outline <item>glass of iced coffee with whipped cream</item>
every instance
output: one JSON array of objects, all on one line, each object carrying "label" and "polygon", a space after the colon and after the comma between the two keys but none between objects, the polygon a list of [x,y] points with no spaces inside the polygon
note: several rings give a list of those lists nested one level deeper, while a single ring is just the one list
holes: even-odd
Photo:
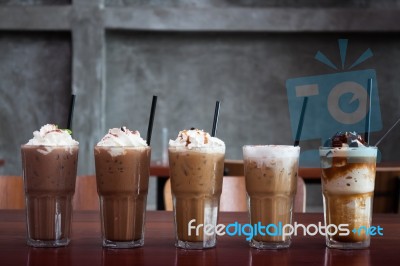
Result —
[{"label": "glass of iced coffee with whipped cream", "polygon": [[53,247],[66,246],[70,242],[70,238],[72,214],[72,199],[75,192],[75,186],[77,170],[78,152],[78,142],[72,139],[69,130],[59,129],[56,125],[48,124],[33,133],[34,137],[26,144],[21,146],[22,163],[26,202],[27,230],[27,244],[34,247]]},{"label": "glass of iced coffee with whipped cream", "polygon": [[174,244],[178,247],[186,249],[203,249],[215,247],[216,243],[216,227],[218,218],[219,204],[222,188],[224,165],[225,146],[224,142],[215,137],[211,137],[208,133],[197,129],[186,130],[180,131],[176,140],[170,140],[169,145],[169,161],[175,225],[176,240]]},{"label": "glass of iced coffee with whipped cream", "polygon": [[149,178],[149,172],[151,153],[151,149],[140,135],[139,131],[132,131],[124,127],[111,129],[94,148],[97,188],[100,201],[101,222],[103,247],[112,248],[129,248],[144,246],[144,227]]},{"label": "glass of iced coffee with whipped cream", "polygon": [[338,132],[326,143],[325,147],[319,148],[321,163],[322,173],[321,177],[326,231],[326,245],[331,248],[346,249],[360,249],[369,247],[370,243],[370,238],[369,229],[371,226],[374,188],[375,181],[377,149],[376,147],[369,147],[364,141],[361,136],[354,132]]},{"label": "glass of iced coffee with whipped cream", "polygon": [[[297,177],[300,147],[296,147],[287,145],[245,145],[243,149],[245,181],[248,198],[248,203],[250,223],[259,225],[258,233],[254,235],[250,242],[250,246],[259,249],[277,249],[288,248],[291,243],[290,229],[286,227],[292,225],[292,218],[293,208],[297,187]],[[284,228],[282,231],[278,228]]]}]

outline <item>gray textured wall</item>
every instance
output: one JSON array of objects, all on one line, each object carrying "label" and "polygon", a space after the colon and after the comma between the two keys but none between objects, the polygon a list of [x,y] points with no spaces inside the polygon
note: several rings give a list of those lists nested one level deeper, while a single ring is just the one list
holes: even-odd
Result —
[{"label": "gray textured wall", "polygon": [[24,6],[39,5],[37,6],[44,5],[62,5],[71,4],[71,0],[0,0],[0,5],[6,5]]},{"label": "gray textured wall", "polygon": [[[397,107],[400,101],[400,95],[397,90],[400,57],[399,38],[391,35],[377,34],[303,34],[299,35],[279,34],[234,34],[146,33],[112,32],[107,35],[107,83],[106,125],[112,127],[125,124],[145,132],[150,108],[151,95],[156,94],[160,96],[155,123],[154,149],[156,158],[160,153],[159,148],[161,144],[160,132],[162,127],[169,128],[169,138],[175,138],[178,131],[183,128],[197,127],[210,131],[215,100],[222,100],[218,136],[227,143],[227,158],[242,159],[242,144],[293,144],[291,132],[285,83],[288,78],[335,73],[339,72],[322,64],[313,58],[318,50],[323,51],[336,65],[340,65],[340,60],[337,39],[346,36],[349,40],[347,66],[353,63],[368,47],[373,51],[374,56],[352,70],[375,69],[377,73],[383,128],[388,129],[400,115]],[[393,131],[387,141],[382,142],[381,149],[384,162],[399,158],[399,154],[392,142],[400,133],[400,127]],[[302,149],[318,148],[322,140],[302,142]],[[312,119],[318,115],[319,109],[307,109],[307,119]],[[379,132],[371,134],[371,143],[375,143],[383,133]]]},{"label": "gray textured wall", "polygon": [[[385,130],[400,116],[398,91],[400,63],[400,39],[397,31],[386,32],[386,28],[378,23],[367,24],[359,31],[339,32],[356,21],[346,13],[347,7],[366,9],[372,7],[393,9],[379,11],[382,17],[397,9],[398,1],[368,1],[216,1],[181,1],[75,0],[73,9],[68,9],[68,1],[55,0],[31,1],[0,1],[0,71],[0,155],[6,162],[0,173],[21,174],[19,147],[31,137],[33,131],[48,122],[64,125],[71,91],[77,93],[77,111],[74,122],[74,132],[81,144],[79,174],[94,173],[92,147],[108,128],[123,125],[139,130],[145,137],[152,95],[156,93],[159,97],[153,137],[153,159],[159,159],[161,155],[161,128],[169,128],[169,138],[174,138],[179,130],[194,126],[210,131],[215,101],[222,100],[218,134],[227,144],[227,158],[241,159],[241,145],[253,143],[266,143],[285,144],[292,143],[285,85],[286,80],[290,78],[336,72],[313,59],[316,51],[321,50],[338,65],[339,59],[337,38],[349,38],[348,61],[353,61],[369,47],[375,55],[356,69],[376,68],[383,124]],[[343,14],[343,24],[329,26],[329,34],[312,28],[305,33],[303,25],[331,25],[330,20],[324,21],[325,15],[310,19],[299,14],[280,29],[288,30],[265,32],[245,17],[234,25],[227,23],[228,31],[220,30],[206,31],[215,23],[202,21],[201,31],[184,30],[185,21],[175,24],[169,9],[160,13],[158,7],[173,7],[185,13],[187,8],[235,7],[231,15],[249,14],[247,7],[312,7],[323,13],[323,7],[343,7],[333,14]],[[156,13],[134,29],[120,30],[116,27],[125,17],[115,17],[121,9],[113,9],[108,13],[107,7],[117,8],[125,6],[132,8],[155,8]],[[399,126],[381,146],[384,161],[398,161],[400,157],[393,142],[400,134]],[[56,23],[50,25],[43,15],[49,12],[48,5],[62,6],[51,10]],[[317,141],[302,142],[302,149],[316,148],[321,143]],[[172,30],[141,28],[150,25],[161,25],[165,21]],[[214,15],[218,26],[222,25],[226,17]],[[383,135],[384,131],[372,134],[372,143]],[[29,5],[43,6],[43,13],[38,9],[28,9]],[[24,21],[16,15],[21,10],[25,14]],[[378,25],[379,30],[369,31],[371,25]],[[268,19],[266,28],[276,25]],[[138,22],[127,17],[130,25]],[[309,110],[309,114],[316,114],[319,110]],[[245,31],[234,30],[244,25]],[[383,25],[391,26],[390,21]]]},{"label": "gray textured wall", "polygon": [[105,4],[109,6],[135,6],[140,7],[145,5],[156,7],[164,6],[197,7],[241,7],[308,7],[359,7],[363,8],[372,7],[384,8],[389,7],[399,6],[399,0],[382,0],[378,1],[370,0],[105,0]]},{"label": "gray textured wall", "polygon": [[20,145],[27,142],[32,136],[32,132],[45,123],[55,123],[65,128],[67,121],[69,97],[71,90],[71,58],[70,35],[62,33],[46,33],[12,32],[1,32],[0,37],[0,81],[0,157],[6,161],[4,169],[0,169],[4,174],[21,174],[20,151]]}]

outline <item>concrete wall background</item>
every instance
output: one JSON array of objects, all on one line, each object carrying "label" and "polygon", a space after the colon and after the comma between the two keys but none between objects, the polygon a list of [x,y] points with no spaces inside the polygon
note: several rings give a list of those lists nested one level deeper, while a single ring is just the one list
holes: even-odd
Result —
[{"label": "concrete wall background", "polygon": [[[347,62],[352,62],[369,47],[375,55],[356,69],[376,69],[384,130],[371,134],[372,144],[400,117],[400,95],[398,91],[400,63],[400,1],[391,0],[379,1],[257,1],[211,0],[203,1],[185,0],[152,1],[129,0],[42,0],[0,0],[0,158],[6,162],[0,173],[21,175],[20,146],[32,137],[32,132],[47,122],[65,126],[70,93],[77,93],[76,110],[73,124],[74,136],[80,143],[79,174],[94,174],[93,147],[109,128],[123,125],[139,130],[145,137],[152,95],[157,94],[159,98],[152,142],[154,160],[161,160],[162,148],[161,128],[168,128],[168,138],[175,138],[179,130],[196,126],[210,132],[215,101],[222,100],[218,136],[227,143],[227,159],[242,159],[241,145],[262,143],[287,144],[292,143],[285,85],[286,79],[336,72],[313,59],[315,54],[320,49],[337,65],[340,61],[337,38],[349,38]],[[400,155],[394,142],[400,134],[398,126],[380,146],[384,161],[400,161]],[[319,147],[320,140],[302,142],[300,147],[304,150]],[[319,110],[307,110],[311,114],[317,114]]]},{"label": "concrete wall background", "polygon": [[71,0],[0,0],[0,5],[5,5],[3,6],[10,5],[22,6],[41,5],[64,5],[71,4]]},{"label": "concrete wall background", "polygon": [[[215,101],[222,100],[218,134],[227,144],[227,158],[241,159],[241,145],[252,143],[266,143],[287,144],[293,142],[290,128],[285,83],[290,78],[336,72],[313,58],[317,50],[323,51],[335,64],[339,64],[337,38],[349,38],[347,62],[353,62],[367,47],[372,49],[374,56],[356,69],[376,68],[377,74],[384,129],[389,128],[399,115],[398,106],[400,96],[397,90],[400,53],[398,46],[399,38],[397,34],[384,32],[384,28],[379,32],[292,32],[231,32],[135,30],[100,29],[103,33],[93,33],[90,27],[102,26],[103,15],[94,16],[89,8],[100,8],[102,0],[93,5],[81,0],[73,3],[81,7],[76,19],[71,22],[72,35],[66,31],[0,31],[0,47],[3,52],[0,56],[0,84],[1,106],[0,157],[7,161],[1,172],[9,174],[20,174],[19,145],[27,141],[35,129],[48,122],[65,125],[69,95],[73,90],[77,95],[77,111],[74,121],[75,136],[81,143],[80,174],[93,173],[92,147],[108,128],[125,125],[146,135],[151,98],[154,93],[159,96],[153,139],[153,159],[158,160],[161,156],[161,128],[168,128],[168,137],[173,139],[181,128],[197,127],[210,131]],[[189,7],[283,6],[272,1],[130,1],[106,0],[105,6],[150,7],[182,7],[182,13]],[[58,1],[4,1],[0,3],[5,6],[14,5],[22,9],[27,5],[60,5],[68,2]],[[400,156],[390,141],[384,141],[381,148],[384,160],[397,160]],[[350,2],[322,1],[304,1],[304,7],[325,6],[346,7]],[[302,150],[316,148],[321,143],[317,140],[302,142]],[[376,4],[368,1],[352,1],[351,6],[365,8]],[[397,5],[397,1],[383,1],[381,7]],[[92,49],[88,43],[94,40],[104,41]],[[384,132],[373,133],[371,139],[376,141]],[[289,6],[299,6],[299,1],[287,2]],[[395,129],[390,137],[394,139],[400,129]],[[92,72],[85,73],[85,64],[92,68]],[[75,28],[82,29],[80,34],[74,34]],[[85,81],[80,75],[93,77]],[[311,115],[319,110],[308,110]],[[8,18],[11,22],[19,18]]]},{"label": "concrete wall background", "polygon": [[62,127],[66,127],[67,121],[69,97],[71,90],[71,56],[70,35],[66,33],[49,33],[13,32],[1,32],[0,38],[0,92],[0,157],[6,161],[3,173],[17,175],[21,174],[20,146],[32,137],[32,130],[36,130],[39,125],[50,122],[58,124]]},{"label": "concrete wall background", "polygon": [[[242,159],[241,147],[246,144],[288,144],[293,143],[290,125],[285,83],[288,78],[336,73],[336,71],[322,64],[313,58],[317,50],[323,51],[336,65],[340,65],[340,58],[338,54],[337,39],[344,36],[349,38],[349,45],[347,61],[349,67],[366,49],[371,48],[375,55],[355,69],[376,69],[378,78],[382,117],[384,129],[388,129],[400,115],[396,106],[399,102],[400,94],[396,92],[396,73],[399,69],[400,51],[396,44],[400,40],[396,36],[377,34],[303,34],[299,35],[279,34],[232,34],[214,33],[210,34],[168,33],[112,32],[107,35],[107,67],[106,128],[113,127],[123,124],[130,125],[146,133],[152,93],[160,96],[154,130],[154,159],[160,156],[161,139],[159,136],[163,127],[169,128],[169,138],[175,138],[179,130],[183,128],[197,127],[210,131],[215,100],[222,99],[218,134],[227,144],[227,157],[233,159]],[[399,158],[396,147],[385,141],[381,147],[384,160],[388,161]],[[320,144],[320,140],[301,142],[302,149],[316,149]],[[378,132],[371,135],[371,143],[375,143],[382,134]],[[317,115],[319,110],[310,110],[306,112],[311,119]],[[393,140],[400,132],[400,128],[396,128],[389,137]]]},{"label": "concrete wall background", "polygon": [[[353,62],[366,48],[371,48],[375,56],[361,65],[359,69],[375,68],[377,73],[382,116],[384,129],[388,129],[400,115],[398,108],[400,94],[397,89],[400,58],[399,37],[389,34],[310,34],[292,35],[288,34],[188,33],[163,33],[111,31],[106,34],[106,65],[105,129],[124,125],[140,131],[145,138],[152,95],[156,93],[159,97],[153,135],[153,156],[155,160],[161,159],[161,128],[168,128],[168,138],[175,138],[179,129],[197,127],[210,131],[215,101],[222,100],[218,136],[227,143],[227,158],[241,159],[241,148],[243,144],[268,143],[283,144],[292,143],[285,85],[285,79],[311,75],[335,73],[335,71],[312,58],[317,50],[322,50],[334,63],[339,64],[337,38],[345,36],[349,38],[348,62]],[[19,146],[32,137],[32,132],[47,122],[55,123],[65,128],[71,85],[71,36],[66,33],[6,32],[0,35],[0,49],[5,52],[0,55],[1,105],[0,157],[7,160],[2,172],[8,174],[20,174]],[[400,158],[396,147],[391,140],[396,139],[400,132],[400,128],[395,128],[388,140],[383,142],[381,148],[384,162]],[[319,145],[319,141],[306,141],[301,144],[303,149],[311,149]],[[102,119],[88,113],[82,119],[89,121]],[[81,166],[81,173],[93,173],[93,168],[87,168],[85,164]],[[372,133],[373,144],[384,132]],[[80,142],[85,142],[85,132],[81,132]],[[314,114],[319,110],[310,110],[308,114]],[[76,119],[83,115],[76,112]],[[75,133],[81,129],[74,127]]]},{"label": "concrete wall background", "polygon": [[145,5],[157,7],[162,6],[198,7],[207,7],[211,6],[216,7],[230,7],[234,6],[239,7],[360,7],[364,8],[369,7],[376,7],[381,8],[398,6],[398,0],[383,0],[379,1],[369,0],[339,0],[335,1],[329,0],[259,0],[105,0],[106,5],[111,6],[141,6]]}]

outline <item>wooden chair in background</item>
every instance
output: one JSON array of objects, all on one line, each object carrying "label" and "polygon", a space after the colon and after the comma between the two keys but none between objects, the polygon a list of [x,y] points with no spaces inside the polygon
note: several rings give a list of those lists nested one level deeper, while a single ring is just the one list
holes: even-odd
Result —
[{"label": "wooden chair in background", "polygon": [[[0,176],[0,209],[25,209],[25,195],[24,191],[23,178],[20,176]],[[73,200],[73,210],[99,210],[99,200],[97,195],[97,191],[96,182],[95,176],[78,176],[76,180],[76,189],[75,194]]]},{"label": "wooden chair in background", "polygon": [[25,196],[24,191],[23,180],[21,176],[0,176],[0,209],[25,209]]}]

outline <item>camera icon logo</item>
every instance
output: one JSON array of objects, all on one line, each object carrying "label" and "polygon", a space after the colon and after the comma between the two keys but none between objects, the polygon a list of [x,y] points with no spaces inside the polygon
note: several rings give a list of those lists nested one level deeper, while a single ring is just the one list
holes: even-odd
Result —
[{"label": "camera icon logo", "polygon": [[[382,125],[376,73],[374,69],[348,71],[373,55],[369,48],[348,70],[344,70],[344,64],[347,45],[347,40],[340,39],[339,45],[342,62],[342,71],[330,74],[287,79],[286,86],[288,99],[292,136],[295,138],[300,120],[300,112],[305,97],[307,97],[307,107],[305,111],[301,136],[300,140],[311,140],[320,139],[322,146],[326,140],[339,131],[355,131],[361,134],[366,131],[367,117],[368,112],[370,112],[370,132],[378,131],[382,129]],[[314,166],[319,165],[319,157],[318,150],[311,150],[303,151],[300,160],[300,164],[304,166]],[[316,59],[337,70],[338,68],[320,52],[317,52]],[[368,95],[368,79],[372,79],[371,95]],[[369,103],[371,97],[371,108],[369,111]]]}]

